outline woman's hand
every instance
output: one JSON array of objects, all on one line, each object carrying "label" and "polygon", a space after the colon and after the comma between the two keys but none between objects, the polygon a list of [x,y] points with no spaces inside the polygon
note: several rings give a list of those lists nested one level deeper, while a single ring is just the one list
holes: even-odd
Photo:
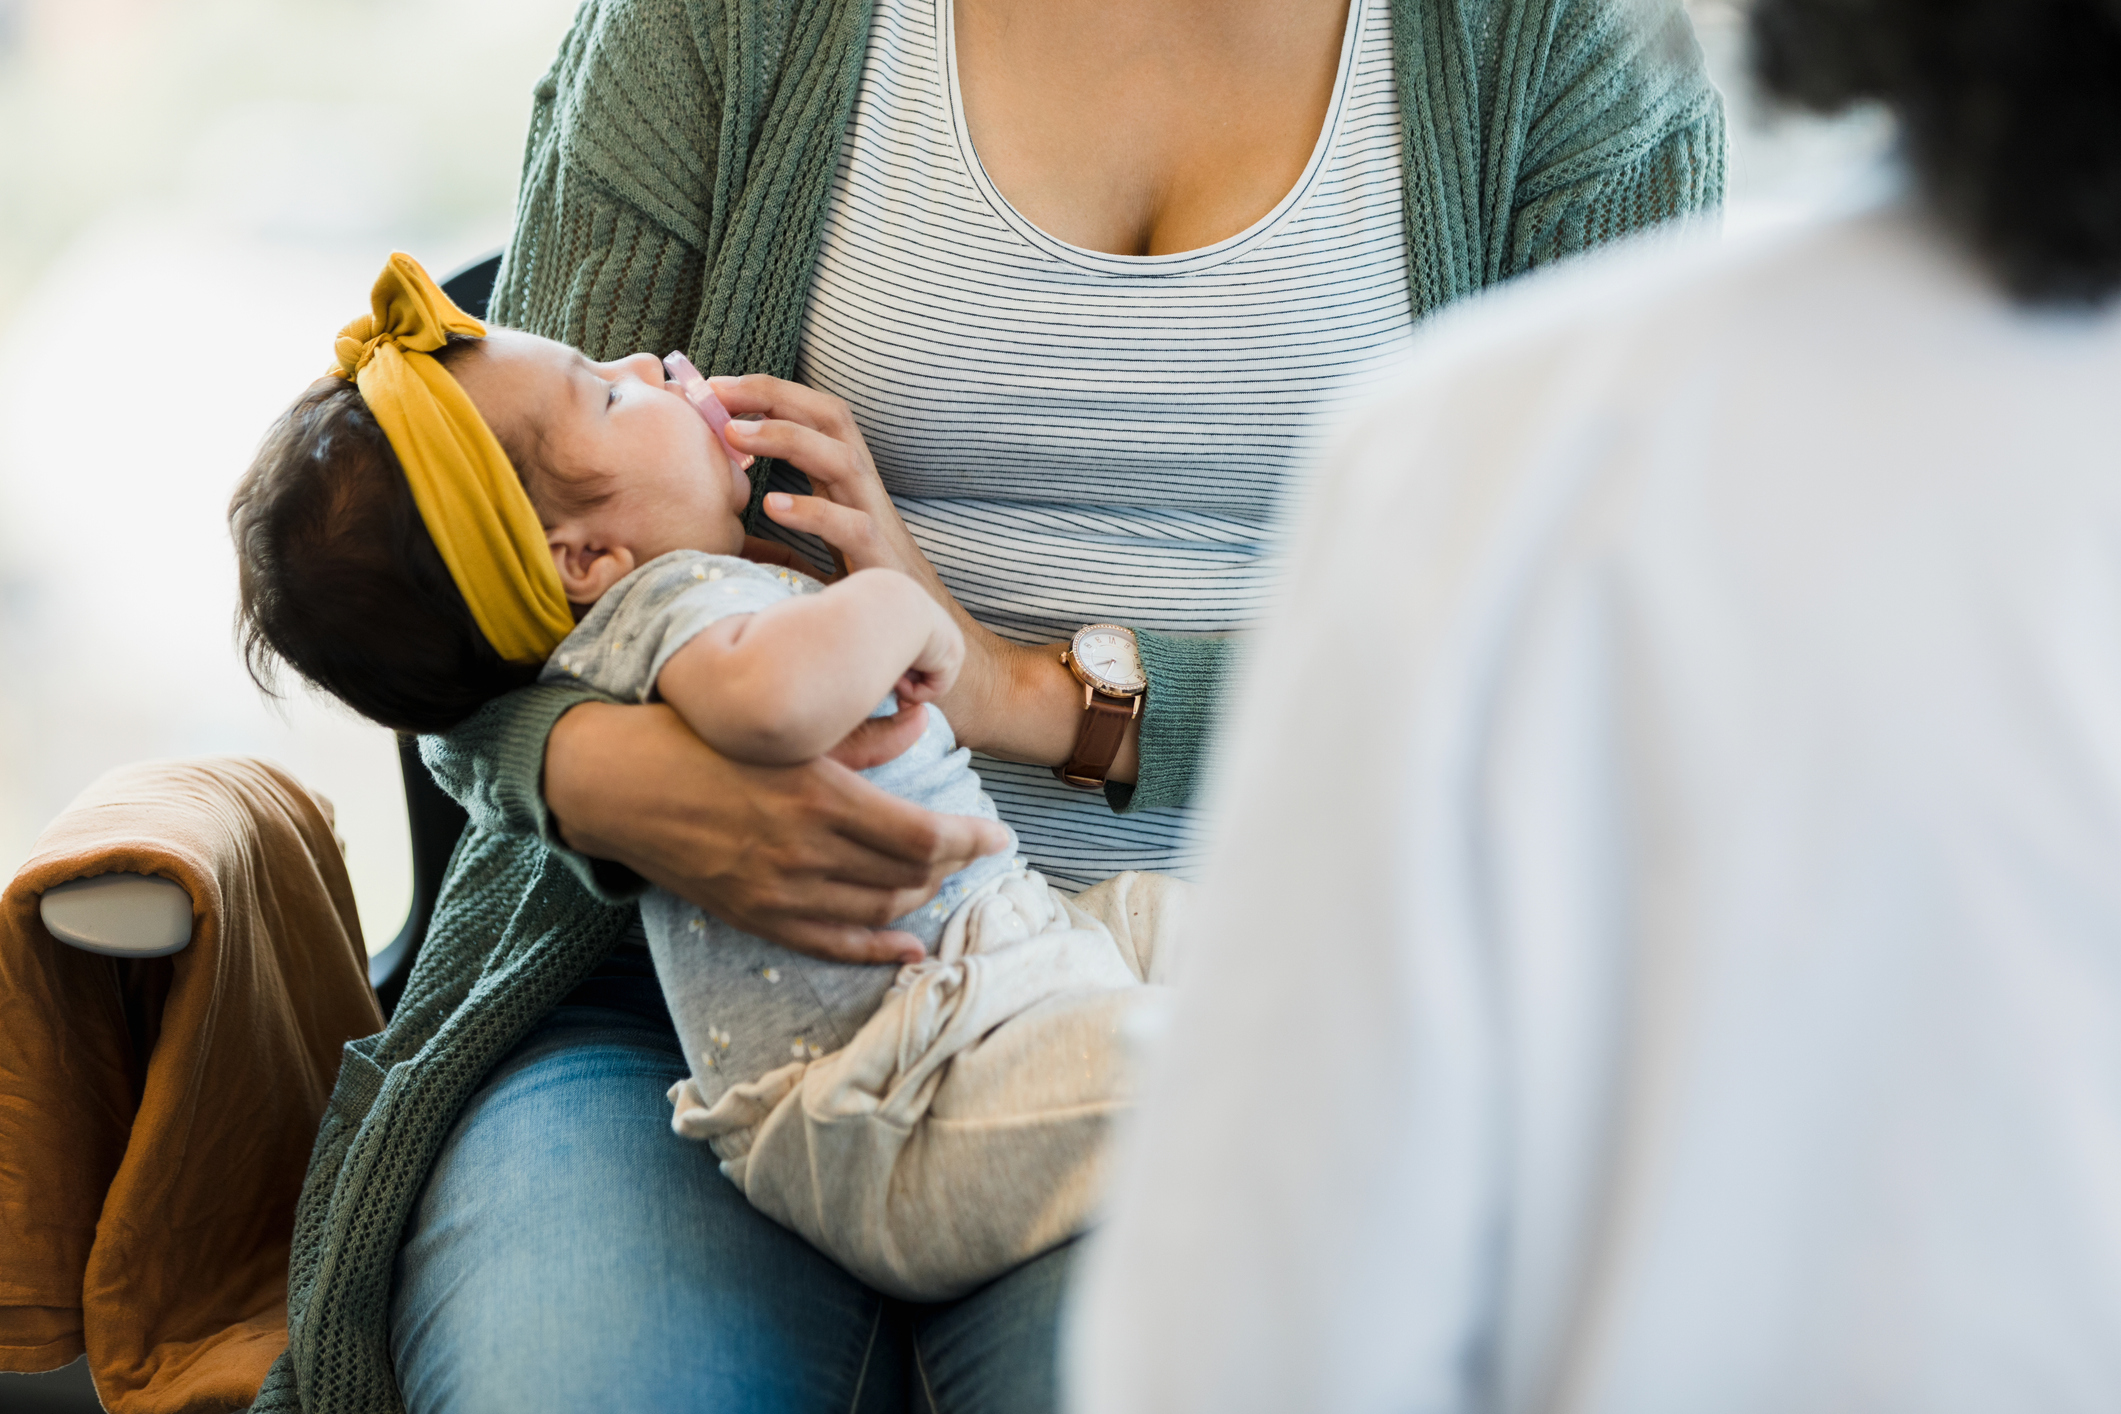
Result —
[{"label": "woman's hand", "polygon": [[[824,540],[841,555],[843,569],[892,568],[913,578],[954,619],[965,640],[964,662],[955,684],[938,699],[961,743],[1000,758],[1054,766],[1068,758],[1081,723],[1084,689],[1060,662],[1061,644],[1028,647],[1009,643],[979,624],[955,599],[913,539],[885,489],[846,401],[796,383],[761,375],[711,378],[716,395],[733,414],[759,416],[762,420],[732,422],[725,431],[734,445],[757,456],[779,458],[806,474],[816,494],[807,498],[772,492],[764,500],[765,513],[777,523]],[[1121,782],[1135,779],[1139,726],[1132,726],[1110,775]]]},{"label": "woman's hand", "polygon": [[806,474],[816,494],[807,498],[772,492],[764,500],[765,513],[780,525],[821,538],[839,553],[842,571],[889,567],[909,576],[952,616],[965,640],[964,658],[954,686],[939,701],[961,741],[987,751],[994,747],[992,725],[1005,715],[1016,668],[1012,660],[1022,652],[981,626],[956,601],[906,528],[883,485],[860,430],[844,400],[797,383],[762,375],[710,379],[717,397],[733,415],[757,415],[761,421],[733,421],[725,431],[733,446],[757,456],[778,458]]},{"label": "woman's hand", "polygon": [[733,415],[757,414],[761,421],[734,420],[724,432],[741,451],[786,461],[810,478],[815,498],[781,497],[783,512],[789,503],[815,499],[819,504],[794,511],[806,524],[799,526],[767,506],[775,521],[816,534],[846,557],[845,569],[890,568],[912,576],[962,619],[969,622],[907,531],[883,485],[847,402],[800,384],[763,375],[710,378],[715,394]]},{"label": "woman's hand", "polygon": [[[996,822],[930,813],[870,785],[840,761],[829,758],[787,768],[735,763],[713,752],[667,707],[587,703],[562,715],[547,743],[543,790],[565,843],[582,853],[617,861],[738,928],[812,956],[845,962],[878,963],[918,961],[923,950],[909,934],[878,930],[931,898],[945,877],[1007,846],[1006,831]],[[897,754],[924,718],[924,708],[863,726],[835,754],[850,753],[868,765]]]}]

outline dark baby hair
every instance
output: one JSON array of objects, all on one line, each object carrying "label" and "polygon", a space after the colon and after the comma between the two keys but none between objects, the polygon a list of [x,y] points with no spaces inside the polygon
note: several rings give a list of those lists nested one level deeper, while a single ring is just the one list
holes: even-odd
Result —
[{"label": "dark baby hair", "polygon": [[[372,720],[400,731],[430,733],[448,730],[488,700],[535,680],[541,665],[504,662],[482,635],[419,515],[396,454],[354,384],[333,375],[312,386],[274,424],[232,498],[228,517],[239,568],[238,638],[249,672],[263,690],[274,693],[280,663]],[[445,366],[477,342],[454,337],[436,356]]]},{"label": "dark baby hair", "polygon": [[2048,302],[2097,302],[2121,288],[2121,0],[1758,0],[1751,22],[1758,72],[1767,89],[1802,106],[1828,112],[1874,98],[1893,110],[1900,121],[1906,153],[1932,206],[1975,250],[2005,287],[2020,298]]}]

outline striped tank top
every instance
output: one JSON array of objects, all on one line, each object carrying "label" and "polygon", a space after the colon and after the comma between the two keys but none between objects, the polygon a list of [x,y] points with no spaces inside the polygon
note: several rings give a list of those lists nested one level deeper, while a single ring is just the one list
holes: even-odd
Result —
[{"label": "striped tank top", "polygon": [[[1315,456],[1321,426],[1407,349],[1413,322],[1403,222],[1402,139],[1384,0],[1352,0],[1329,113],[1306,169],[1282,202],[1246,230],[1208,247],[1164,256],[1118,256],[1063,244],[1022,218],[988,180],[968,134],[957,85],[952,0],[878,0],[861,82],[838,167],[799,352],[798,379],[847,399],[908,528],[966,610],[1004,637],[1022,643],[1061,641],[1092,620],[1178,632],[1228,632],[1256,622],[1276,588],[1276,522],[1291,480]],[[1062,887],[1079,887],[1128,868],[1188,875],[1195,857],[1185,810],[1113,814],[1100,794],[1071,790],[1043,768],[980,758],[975,763],[1028,860]]]}]

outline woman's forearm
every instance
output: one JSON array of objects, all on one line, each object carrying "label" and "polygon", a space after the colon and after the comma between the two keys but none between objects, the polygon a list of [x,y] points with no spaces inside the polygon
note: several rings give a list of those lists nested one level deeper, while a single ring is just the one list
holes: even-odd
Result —
[{"label": "woman's forearm", "polygon": [[[968,671],[958,690],[940,702],[962,745],[1000,759],[1054,767],[1066,761],[1073,750],[1085,711],[1084,686],[1060,661],[1065,643],[1027,646],[1011,644],[975,625],[973,630],[987,639],[988,669],[976,677]],[[1109,778],[1132,783],[1138,770],[1139,722],[1130,725]]]},{"label": "woman's forearm", "polygon": [[[1139,629],[1137,634],[1150,686],[1140,716],[1131,724],[1107,782],[1113,808],[1126,811],[1187,805],[1193,798],[1205,754],[1243,636],[1219,634],[1175,634]],[[1061,662],[1062,643],[1030,647],[1008,644],[957,611],[968,637],[968,668],[959,690],[941,703],[964,745],[1002,759],[1057,766],[1071,755],[1085,710],[1083,686]],[[970,665],[984,660],[976,673]]]}]

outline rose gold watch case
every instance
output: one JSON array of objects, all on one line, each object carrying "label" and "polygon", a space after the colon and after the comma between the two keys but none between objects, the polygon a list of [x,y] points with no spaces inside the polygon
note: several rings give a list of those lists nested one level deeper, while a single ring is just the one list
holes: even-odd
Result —
[{"label": "rose gold watch case", "polygon": [[1136,645],[1136,666],[1140,672],[1138,641],[1132,630],[1120,625],[1105,623],[1094,623],[1081,626],[1072,637],[1069,648],[1063,652],[1063,662],[1087,686],[1115,697],[1138,697],[1146,691],[1148,685],[1145,674],[1130,682],[1121,682],[1108,678],[1083,663],[1077,648],[1087,635],[1102,631],[1120,634]]}]

